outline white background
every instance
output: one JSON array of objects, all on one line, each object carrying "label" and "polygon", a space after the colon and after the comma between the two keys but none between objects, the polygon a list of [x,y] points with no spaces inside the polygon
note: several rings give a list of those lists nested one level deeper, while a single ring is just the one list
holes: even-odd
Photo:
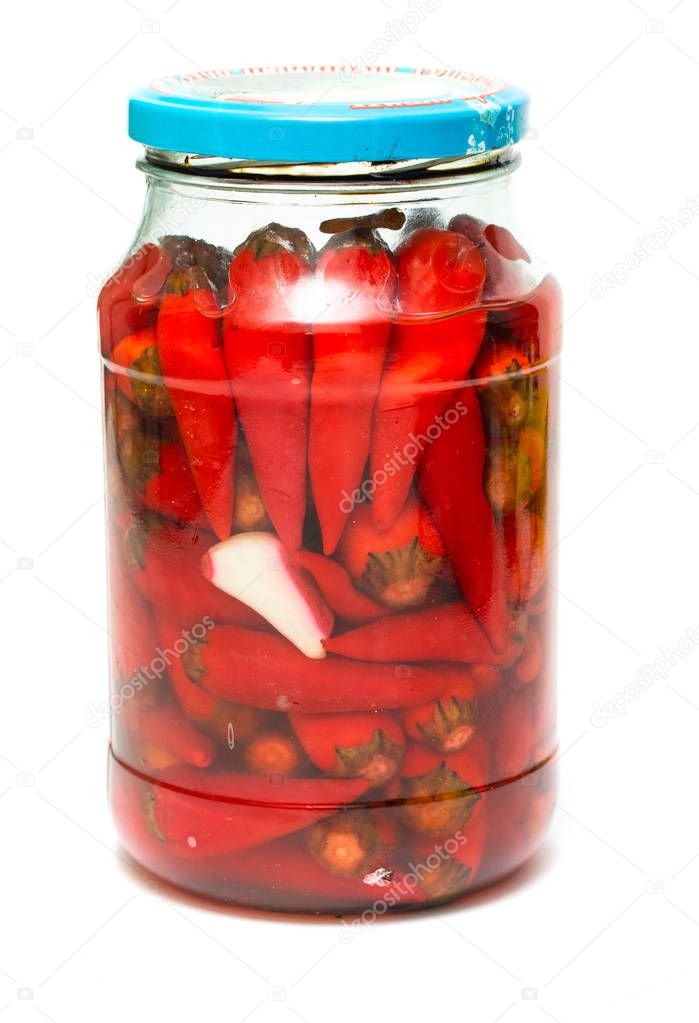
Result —
[{"label": "white background", "polygon": [[[596,0],[573,4],[552,0],[444,1],[388,52],[384,62],[484,69],[525,86],[533,93],[533,127],[516,186],[566,297],[561,547],[560,720],[562,785],[554,827],[544,853],[517,878],[456,908],[379,923],[344,943],[339,922],[317,923],[220,910],[154,887],[121,860],[105,800],[106,727],[87,727],[88,705],[107,696],[101,457],[94,288],[130,243],[142,202],[142,181],[132,166],[139,148],[125,136],[127,91],[158,75],[204,67],[285,62],[334,62],[366,55],[392,19],[406,19],[405,0],[263,0],[253,4],[207,0],[66,0],[4,4],[0,69],[0,174],[2,178],[0,352],[2,687],[0,722],[0,1016],[3,1022],[147,1019],[325,1023],[397,1017],[469,1019],[469,1023],[686,1019],[694,1015],[699,924],[699,836],[697,826],[697,640],[684,640],[684,653],[642,693],[632,687],[642,666],[662,668],[667,651],[699,625],[697,588],[699,219],[687,203],[699,195],[696,113],[699,90],[699,16],[692,0]],[[645,233],[659,249],[638,267],[630,256]],[[628,279],[601,294],[592,284],[615,267]],[[595,719],[595,705],[625,702],[624,713]]]}]

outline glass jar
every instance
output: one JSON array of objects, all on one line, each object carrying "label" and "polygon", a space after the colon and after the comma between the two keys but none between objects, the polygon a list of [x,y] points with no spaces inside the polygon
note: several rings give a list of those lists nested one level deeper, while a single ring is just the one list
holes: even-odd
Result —
[{"label": "glass jar", "polygon": [[554,769],[552,553],[555,547],[560,292],[514,223],[509,191],[527,104],[523,93],[483,76],[398,69],[287,68],[201,73],[159,81],[131,99],[131,136],[146,144],[147,205],[130,253],[101,290],[99,308],[104,381],[111,617],[111,799],[121,840],[138,862],[177,885],[213,898],[277,910],[370,913],[433,905],[492,883],[518,868],[539,846],[552,809]]}]

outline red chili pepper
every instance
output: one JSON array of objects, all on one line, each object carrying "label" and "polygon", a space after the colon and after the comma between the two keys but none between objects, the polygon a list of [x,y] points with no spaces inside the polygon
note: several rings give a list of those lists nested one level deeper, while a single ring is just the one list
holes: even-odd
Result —
[{"label": "red chili pepper", "polygon": [[[158,636],[152,609],[134,585],[129,572],[118,550],[114,550],[109,569],[109,585],[111,597],[109,621],[112,660],[116,682],[129,682],[143,666],[148,666],[156,655]],[[148,704],[153,704],[157,701],[161,686],[156,681],[148,686]]]},{"label": "red chili pepper", "polygon": [[513,669],[516,678],[522,683],[526,684],[534,682],[541,670],[543,661],[543,645],[537,628],[530,624],[528,630],[523,650]]},{"label": "red chili pepper", "polygon": [[329,904],[336,911],[386,903],[389,907],[424,903],[426,899],[418,879],[393,868],[392,857],[384,866],[361,877],[331,875],[306,849],[299,847],[297,835],[255,848],[254,856],[245,851],[214,860],[206,860],[206,878],[225,877],[225,897],[257,902],[255,892],[259,890],[261,901],[270,900],[276,909],[309,910],[309,898],[317,900],[319,908]]},{"label": "red chili pepper", "polygon": [[431,516],[424,504],[416,495],[410,494],[396,521],[389,530],[380,533],[374,523],[370,504],[360,504],[351,512],[338,549],[338,557],[360,589],[389,609],[398,610],[424,605],[434,581],[442,565],[444,547]]},{"label": "red chili pepper", "polygon": [[527,252],[507,228],[485,222],[468,214],[463,214],[455,217],[450,221],[449,228],[467,237],[471,242],[479,247],[486,270],[486,278],[483,290],[483,301],[491,302],[500,299],[510,300],[519,295],[526,294],[530,287],[530,274],[517,261],[530,264],[531,260]]},{"label": "red chili pepper", "polygon": [[314,368],[311,389],[311,417],[308,460],[312,491],[322,534],[324,552],[329,555],[335,550],[353,504],[353,494],[360,484],[370,450],[373,415],[391,323],[391,310],[396,283],[396,270],[389,249],[374,230],[354,230],[335,236],[321,252],[316,271],[316,279],[324,306],[313,326],[313,352]]},{"label": "red chili pepper", "polygon": [[252,233],[236,251],[230,267],[230,304],[223,321],[225,357],[240,419],[243,426],[261,496],[280,539],[291,551],[301,546],[306,499],[306,462],[308,431],[311,344],[308,326],[303,321],[304,291],[312,277],[313,247],[304,232],[274,223]]},{"label": "red chili pepper", "polygon": [[473,681],[467,672],[459,671],[437,700],[421,706],[404,710],[401,714],[401,721],[407,736],[414,741],[423,743],[444,753],[454,752],[466,746],[473,738],[477,730],[477,719],[475,697],[477,691]]},{"label": "red chili pepper", "polygon": [[198,523],[203,517],[202,507],[184,450],[176,433],[165,423],[147,421],[137,407],[117,389],[107,393],[107,428],[110,446],[116,450],[123,475],[133,494],[145,507],[187,523]]},{"label": "red chili pepper", "polygon": [[324,599],[336,616],[352,624],[362,624],[382,618],[388,613],[386,608],[355,588],[351,578],[342,565],[323,555],[302,550],[298,552],[295,558],[296,563],[311,573]]},{"label": "red chili pepper", "polygon": [[[212,763],[216,752],[216,747],[212,740],[200,732],[177,708],[169,706],[144,709],[134,706],[127,701],[122,707],[119,714],[139,746],[146,751],[146,756],[152,758],[155,751],[170,755],[174,763],[186,764],[199,768],[206,768]],[[153,760],[148,758],[143,766],[153,766]],[[123,752],[119,749],[121,760],[125,759]]]},{"label": "red chili pepper", "polygon": [[530,503],[543,483],[546,470],[546,446],[543,434],[531,426],[525,426],[512,441],[503,438],[500,443],[492,443],[486,463],[485,486],[487,497],[494,511],[499,515],[507,514]]},{"label": "red chili pepper", "polygon": [[186,639],[189,632],[161,619],[157,622],[161,648],[165,651],[173,651],[168,664],[168,677],[175,696],[183,712],[219,743],[234,747],[251,739],[264,726],[265,718],[261,711],[217,698],[191,681],[185,672],[178,649],[183,639],[189,646],[192,638]]},{"label": "red chili pepper", "polygon": [[314,715],[296,714],[291,715],[291,721],[297,736],[310,760],[320,770],[338,777],[361,777],[368,781],[372,787],[385,784],[395,775],[402,757],[405,741],[402,729],[393,717],[387,714],[356,713],[343,715],[329,714]]},{"label": "red chili pepper", "polygon": [[208,615],[215,623],[241,625],[247,627],[264,629],[269,628],[264,619],[246,605],[211,584],[201,573],[201,559],[205,551],[216,542],[212,534],[161,520],[144,520],[134,517],[126,521],[122,544],[135,582],[142,595],[154,606],[158,615],[169,619],[181,628],[190,629]]},{"label": "red chili pepper", "polygon": [[502,673],[500,669],[494,665],[484,664],[471,664],[468,669],[470,678],[475,686],[478,695],[485,695],[494,691],[502,682]]},{"label": "red chili pepper", "polygon": [[529,686],[523,687],[511,688],[497,707],[497,713],[493,715],[492,726],[494,759],[499,775],[499,780],[516,778],[535,765],[534,746],[532,694]]},{"label": "red chili pepper", "polygon": [[294,775],[298,771],[301,760],[300,749],[298,744],[293,737],[278,731],[266,731],[257,735],[245,746],[245,764],[248,770],[255,774],[272,775],[286,778]]},{"label": "red chili pepper", "polygon": [[124,395],[137,405],[145,414],[158,418],[166,418],[175,414],[169,395],[162,379],[162,373],[156,343],[155,326],[149,326],[125,337],[116,345],[112,354],[113,363],[126,371],[117,374],[117,383]]},{"label": "red chili pepper", "polygon": [[489,328],[496,338],[501,338],[516,343],[532,365],[555,357],[560,353],[562,316],[560,288],[553,277],[548,276],[527,296],[525,301],[506,305],[491,311],[489,319]]},{"label": "red chili pepper", "polygon": [[[432,838],[415,834],[411,848],[413,859],[422,862],[427,869],[417,868],[422,876],[422,889],[431,901],[442,901],[453,898],[473,889],[476,878],[480,875],[483,884],[481,869],[489,838],[490,826],[490,792],[478,801],[467,820],[443,846],[436,844]],[[442,861],[434,870],[429,868],[437,849]],[[487,859],[485,866],[491,865]]]},{"label": "red chili pepper", "polygon": [[234,491],[234,531],[271,531],[272,525],[262,498],[252,466],[248,448],[243,435],[238,438],[236,457]]},{"label": "red chili pepper", "polygon": [[155,301],[159,293],[159,287],[154,293],[152,299],[139,301],[134,297],[134,287],[143,276],[155,273],[164,279],[170,267],[169,262],[160,248],[151,244],[145,244],[129,256],[102,287],[98,301],[98,311],[102,356],[109,357],[115,345],[125,336],[152,325],[155,321],[157,313]]},{"label": "red chili pepper", "polygon": [[164,772],[160,779],[147,788],[143,803],[144,812],[154,838],[165,845],[169,851],[186,858],[203,858],[252,847],[310,826],[337,811],[361,796],[367,788],[366,782],[356,779],[286,778],[283,784],[271,784],[269,779],[258,775],[217,772],[208,772],[205,777],[192,768],[183,767]]},{"label": "red chili pepper", "polygon": [[311,854],[322,867],[332,875],[343,877],[362,877],[382,867],[393,850],[386,846],[376,824],[376,818],[366,809],[352,809],[329,817],[309,828],[305,833],[306,844]]},{"label": "red chili pepper", "polygon": [[466,824],[482,797],[479,789],[488,784],[490,753],[486,743],[476,736],[468,746],[457,752],[444,755],[423,746],[408,744],[402,768],[401,798],[403,819],[410,829],[431,837],[454,836]]},{"label": "red chili pepper", "polygon": [[487,337],[471,370],[472,379],[480,381],[492,381],[478,390],[492,428],[497,427],[506,431],[517,430],[523,426],[529,413],[532,400],[532,378],[524,374],[530,363],[518,346],[506,341],[495,341]]},{"label": "red chili pepper", "polygon": [[[466,411],[424,452],[419,468],[419,485],[454,565],[455,573],[463,594],[496,650],[500,653],[505,647],[508,625],[503,564],[503,541],[483,490],[483,477],[485,461],[485,440],[479,402],[473,387],[464,387],[456,397]],[[489,658],[479,657],[479,661],[487,663]]]},{"label": "red chili pepper", "polygon": [[230,625],[215,627],[208,635],[206,641],[184,655],[185,666],[190,678],[215,695],[251,706],[271,710],[292,709],[307,713],[382,710],[419,704],[434,698],[445,686],[437,670],[398,664],[358,664],[339,657],[331,656],[317,660],[307,658],[290,643],[279,636],[249,631]]},{"label": "red chili pepper", "polygon": [[486,664],[507,664],[514,660],[521,649],[522,639],[516,635],[510,640],[502,653],[496,654],[482,629],[466,605],[461,601],[411,612],[393,615],[378,622],[368,624],[324,641],[324,645],[329,652],[364,661],[457,661]]},{"label": "red chili pepper", "polygon": [[376,484],[373,500],[373,517],[378,528],[385,531],[395,522],[408,494],[419,455],[444,428],[441,416],[452,403],[455,390],[466,377],[480,346],[487,316],[481,309],[469,309],[479,301],[486,273],[479,250],[459,234],[437,228],[422,228],[411,235],[396,251],[398,274],[398,306],[402,320],[394,326],[377,404],[371,453],[371,475]]},{"label": "red chili pepper", "polygon": [[233,518],[233,479],[237,424],[227,371],[221,346],[218,320],[201,312],[203,306],[213,307],[216,300],[210,288],[197,288],[197,269],[172,271],[160,304],[156,330],[158,354],[184,445],[204,509],[217,536],[222,539],[230,535]]},{"label": "red chili pepper", "polygon": [[548,569],[545,547],[546,525],[543,517],[529,510],[520,509],[506,517],[503,524],[505,543],[505,554],[507,569],[507,585],[508,597],[513,603],[523,604],[533,599],[540,591],[545,581]]},{"label": "red chili pepper", "polygon": [[492,780],[490,776],[490,749],[484,737],[476,736],[468,746],[458,751],[444,754],[419,744],[408,743],[400,774],[405,779],[420,777],[443,764],[458,776],[462,785],[475,790],[484,789]]},{"label": "red chili pepper", "polygon": [[482,346],[478,356],[473,364],[471,374],[474,379],[480,380],[490,378],[494,378],[521,373],[529,367],[529,360],[519,347],[510,342],[488,339]]}]

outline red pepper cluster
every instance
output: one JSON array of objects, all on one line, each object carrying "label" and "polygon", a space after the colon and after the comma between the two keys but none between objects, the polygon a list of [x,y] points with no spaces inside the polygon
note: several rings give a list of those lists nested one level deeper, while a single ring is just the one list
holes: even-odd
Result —
[{"label": "red pepper cluster", "polygon": [[125,846],[146,866],[179,885],[214,897],[272,908],[311,911],[372,910],[434,904],[485,884],[516,868],[536,847],[551,808],[553,729],[549,593],[556,396],[548,361],[558,353],[559,294],[551,277],[533,287],[529,256],[507,229],[461,214],[448,225],[406,229],[394,251],[384,239],[405,220],[395,209],[377,217],[323,222],[330,239],[318,253],[302,230],[272,223],[250,235],[233,251],[184,236],[162,238],[137,250],[104,286],[99,303],[108,450],[113,724],[112,801]]}]

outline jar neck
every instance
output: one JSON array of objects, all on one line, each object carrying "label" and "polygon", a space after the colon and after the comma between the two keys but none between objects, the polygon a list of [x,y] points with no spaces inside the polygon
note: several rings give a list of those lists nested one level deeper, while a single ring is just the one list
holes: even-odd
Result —
[{"label": "jar neck", "polygon": [[[446,227],[454,217],[463,214],[509,228],[517,237],[522,234],[512,205],[511,176],[521,159],[511,150],[506,158],[473,161],[468,168],[433,169],[400,173],[395,166],[390,172],[354,177],[306,176],[299,174],[260,174],[258,167],[232,172],[216,167],[216,173],[142,160],[137,164],[146,176],[148,188],[143,216],[134,246],[158,241],[165,235],[188,235],[193,238],[203,238],[229,250],[262,225],[271,221],[291,225],[302,230],[319,251],[328,240],[327,222],[372,222],[392,250],[399,245],[407,232],[424,223]],[[400,212],[400,224],[389,215]]]}]

